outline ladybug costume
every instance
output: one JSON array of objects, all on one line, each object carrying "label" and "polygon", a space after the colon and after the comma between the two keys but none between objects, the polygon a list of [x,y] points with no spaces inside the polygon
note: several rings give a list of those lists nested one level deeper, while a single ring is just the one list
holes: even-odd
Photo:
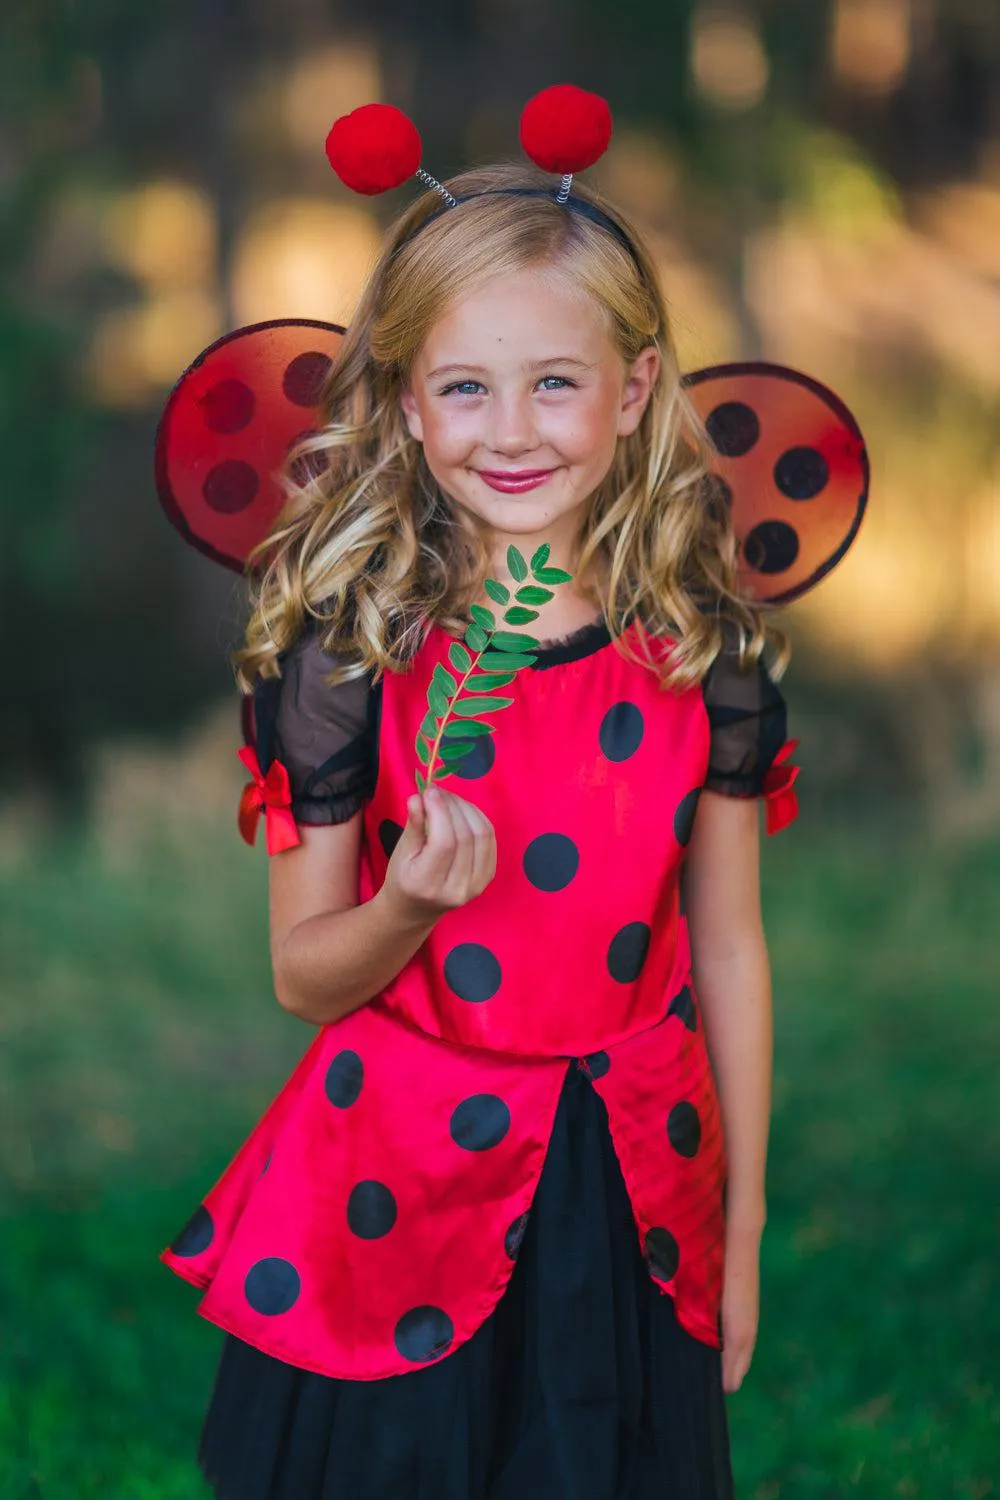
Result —
[{"label": "ladybug costume", "polygon": [[[734,631],[700,685],[664,692],[655,673],[622,655],[602,619],[540,647],[519,680],[496,740],[483,736],[452,772],[497,830],[497,875],[475,900],[442,916],[415,955],[372,1001],[319,1031],[296,1070],[162,1260],[205,1292],[198,1310],[228,1333],[201,1444],[200,1463],[221,1500],[651,1500],[652,1495],[724,1500],[732,1493],[719,1352],[726,1159],[719,1107],[692,975],[683,906],[683,864],[701,793],[763,797],[771,833],[797,814],[784,700],[763,663],[741,670]],[[239,828],[251,842],[263,817],[270,854],[294,845],[299,827],[362,818],[359,901],[378,891],[404,823],[429,678],[448,661],[454,638],[431,623],[407,671],[327,685],[333,663],[314,628],[304,632],[255,691]],[[734,507],[747,587],[766,597],[793,597],[822,578],[854,538],[867,494],[867,463],[854,419],[828,391],[795,373],[757,364],[701,372],[688,381],[718,455],[716,491]],[[157,438],[160,498],[189,541],[235,566],[271,525],[281,496],[268,476],[298,434],[340,337],[329,325],[290,323],[239,331],[205,352],[172,393]],[[326,150],[351,187],[373,193],[416,171],[442,193],[444,213],[459,203],[421,170],[415,128],[387,106],[368,106],[333,127]],[[534,158],[564,176],[556,198],[573,213],[569,176],[604,151],[611,124],[580,90],[549,90],[526,109],[521,136]]]}]

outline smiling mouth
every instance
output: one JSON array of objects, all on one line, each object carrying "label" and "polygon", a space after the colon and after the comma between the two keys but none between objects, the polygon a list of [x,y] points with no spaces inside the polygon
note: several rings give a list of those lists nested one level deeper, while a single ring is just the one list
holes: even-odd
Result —
[{"label": "smiling mouth", "polygon": [[490,487],[510,492],[531,489],[544,482],[554,473],[555,469],[507,471],[475,471]]}]

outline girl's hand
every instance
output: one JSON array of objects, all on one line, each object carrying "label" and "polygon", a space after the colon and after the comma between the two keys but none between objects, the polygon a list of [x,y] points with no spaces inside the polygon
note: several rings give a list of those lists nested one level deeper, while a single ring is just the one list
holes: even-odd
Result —
[{"label": "girl's hand", "polygon": [[724,1392],[728,1394],[738,1390],[749,1367],[757,1336],[759,1310],[759,1234],[727,1231],[722,1309],[722,1368]]},{"label": "girl's hand", "polygon": [[445,911],[462,906],[482,892],[494,877],[496,866],[496,842],[493,826],[483,813],[470,802],[435,785],[422,795],[415,793],[407,800],[407,823],[389,861],[383,892],[404,921],[432,922]]}]

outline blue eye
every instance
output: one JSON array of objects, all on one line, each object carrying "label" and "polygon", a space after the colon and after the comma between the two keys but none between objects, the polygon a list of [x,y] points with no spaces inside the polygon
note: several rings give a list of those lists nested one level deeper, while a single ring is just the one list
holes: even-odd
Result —
[{"label": "blue eye", "polygon": [[464,395],[475,394],[467,388],[472,387],[480,388],[480,383],[473,380],[468,380],[455,383],[445,388],[440,394],[445,397],[453,392],[459,392]]},{"label": "blue eye", "polygon": [[563,377],[550,376],[543,378],[540,384],[544,386],[551,381],[558,382],[554,389],[565,388],[572,388],[575,383]]}]

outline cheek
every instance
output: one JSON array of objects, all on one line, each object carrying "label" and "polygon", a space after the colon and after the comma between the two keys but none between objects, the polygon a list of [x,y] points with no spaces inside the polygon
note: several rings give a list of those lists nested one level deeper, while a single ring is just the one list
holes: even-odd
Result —
[{"label": "cheek", "polygon": [[424,446],[425,456],[429,464],[439,463],[444,465],[461,460],[476,443],[475,420],[472,414],[457,407],[450,408],[430,407],[423,413]]},{"label": "cheek", "polygon": [[557,440],[565,457],[580,464],[605,461],[613,454],[617,438],[617,407],[604,391],[587,395],[577,403],[558,414],[559,434]]}]

